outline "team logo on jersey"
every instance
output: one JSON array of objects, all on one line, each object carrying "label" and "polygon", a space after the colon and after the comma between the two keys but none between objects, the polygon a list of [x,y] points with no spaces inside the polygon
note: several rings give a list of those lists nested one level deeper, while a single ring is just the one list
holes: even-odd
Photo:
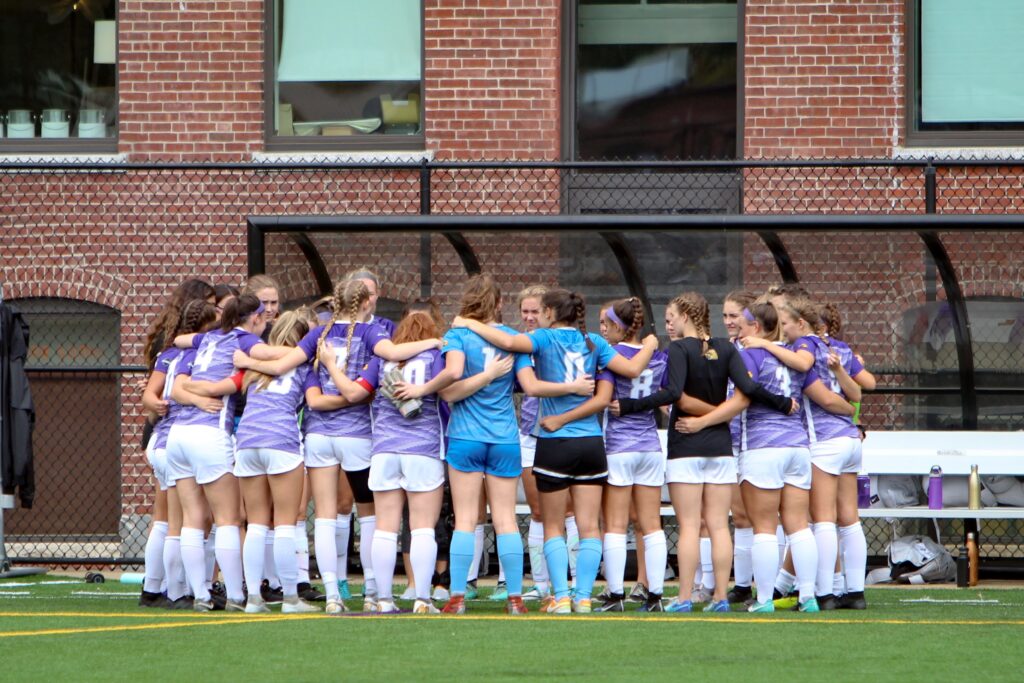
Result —
[{"label": "team logo on jersey", "polygon": [[708,348],[704,355],[707,360],[718,360],[719,357],[716,350],[713,348]]}]

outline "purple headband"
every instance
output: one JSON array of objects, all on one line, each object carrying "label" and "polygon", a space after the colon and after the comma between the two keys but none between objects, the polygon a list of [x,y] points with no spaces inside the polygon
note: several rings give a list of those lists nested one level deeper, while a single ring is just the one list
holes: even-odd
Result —
[{"label": "purple headband", "polygon": [[260,315],[264,313],[266,309],[262,301],[261,301],[258,307],[254,312],[253,315]]},{"label": "purple headband", "polygon": [[606,310],[605,316],[618,326],[624,330],[628,330],[628,326],[614,313],[613,307],[609,306]]},{"label": "purple headband", "polygon": [[750,312],[748,308],[743,308],[742,314],[745,320],[749,323],[754,323],[755,319],[754,315]]}]

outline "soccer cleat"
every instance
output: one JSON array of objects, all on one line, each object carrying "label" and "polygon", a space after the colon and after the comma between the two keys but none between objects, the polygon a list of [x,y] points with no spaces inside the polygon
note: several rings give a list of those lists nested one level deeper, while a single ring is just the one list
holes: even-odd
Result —
[{"label": "soccer cleat", "polygon": [[602,602],[606,601],[611,598],[613,594],[609,586],[607,584],[602,591],[594,598]]},{"label": "soccer cleat", "polygon": [[728,599],[725,599],[718,601],[713,600],[704,607],[703,612],[708,613],[717,613],[730,612],[731,610]]},{"label": "soccer cleat", "polygon": [[466,591],[464,597],[468,600],[474,600],[478,598],[477,583],[475,579],[474,581],[467,582]]},{"label": "soccer cleat", "polygon": [[831,611],[838,608],[838,600],[833,594],[826,594],[828,595],[814,596],[818,604],[820,611]]},{"label": "soccer cleat", "polygon": [[349,611],[345,604],[342,600],[335,598],[328,598],[326,602],[325,613],[329,615],[338,615]]},{"label": "soccer cleat", "polygon": [[246,602],[227,599],[224,608],[226,612],[246,612]]},{"label": "soccer cleat", "polygon": [[820,610],[817,600],[812,597],[805,600],[801,600],[799,603],[798,611],[805,613],[818,613]]},{"label": "soccer cleat", "polygon": [[308,602],[298,596],[286,596],[283,600],[281,610],[282,614],[293,614],[316,613],[320,611],[319,607]]},{"label": "soccer cleat", "polygon": [[621,593],[609,593],[605,598],[601,599],[601,603],[594,611],[603,613],[610,612],[624,612],[625,595]]},{"label": "soccer cleat", "polygon": [[522,600],[521,596],[513,596],[508,599],[505,608],[505,612],[510,615],[523,615],[528,613],[528,611]]},{"label": "soccer cleat", "polygon": [[693,609],[693,604],[691,600],[680,601],[675,597],[664,609],[665,612],[676,613],[690,613]]},{"label": "soccer cleat", "polygon": [[691,601],[694,603],[706,603],[711,601],[712,597],[712,593],[702,585],[699,585],[694,588],[691,595]]},{"label": "soccer cleat", "polygon": [[410,585],[406,587],[405,591],[400,595],[399,600],[416,600],[416,592],[414,587]]},{"label": "soccer cleat", "polygon": [[143,590],[140,595],[139,604],[140,607],[151,608],[166,607],[168,603],[168,600],[165,594],[150,592]]},{"label": "soccer cleat", "polygon": [[570,597],[566,596],[567,597],[556,599],[550,604],[546,610],[548,614],[562,615],[567,614],[571,614],[573,610],[573,604]]},{"label": "soccer cleat", "polygon": [[537,586],[535,585],[521,595],[524,601],[543,600],[549,594],[547,590],[542,590]]},{"label": "soccer cleat", "polygon": [[297,585],[297,591],[298,597],[307,602],[326,602],[326,595],[322,593],[307,582],[302,582]]},{"label": "soccer cleat", "polygon": [[797,595],[789,595],[784,597],[773,599],[772,602],[775,608],[781,610],[788,610],[793,609],[798,606],[798,599]]},{"label": "soccer cleat", "polygon": [[436,585],[431,595],[432,599],[439,602],[444,602],[448,601],[451,597],[449,590],[445,588],[441,585]]},{"label": "soccer cleat", "polygon": [[418,599],[416,599],[413,608],[413,614],[440,614],[441,610],[436,607],[429,601]]},{"label": "soccer cleat", "polygon": [[507,586],[505,582],[498,582],[494,591],[489,597],[490,600],[495,601],[506,601],[508,598]]},{"label": "soccer cleat", "polygon": [[400,610],[395,603],[393,599],[384,598],[379,600],[377,604],[377,614],[395,614],[400,613]]},{"label": "soccer cleat", "polygon": [[260,589],[260,595],[265,603],[271,605],[280,604],[283,600],[283,591],[281,587],[275,588],[271,587],[268,580],[264,579],[261,584]]},{"label": "soccer cleat", "polygon": [[756,601],[748,607],[748,612],[753,613],[774,613],[776,608],[775,607],[774,601],[769,601],[764,603],[756,602]]},{"label": "soccer cleat", "polygon": [[271,611],[262,598],[257,596],[249,595],[244,611],[246,614],[253,614],[270,613]]},{"label": "soccer cleat", "polygon": [[441,609],[440,611],[445,614],[462,615],[466,613],[466,608],[464,598],[462,595],[456,595],[451,597]]},{"label": "soccer cleat", "polygon": [[726,599],[729,603],[746,603],[753,598],[753,592],[751,586],[743,586],[735,585],[728,593]]},{"label": "soccer cleat", "polygon": [[364,596],[362,611],[369,613],[376,613],[378,610],[378,601],[376,596],[371,595]]},{"label": "soccer cleat", "polygon": [[647,587],[642,583],[638,582],[630,592],[626,598],[626,601],[632,603],[641,603],[646,602],[648,594]]},{"label": "soccer cleat", "polygon": [[167,600],[166,608],[170,610],[193,610],[194,599],[192,596],[186,595],[173,601]]},{"label": "soccer cleat", "polygon": [[343,580],[338,580],[338,589],[342,600],[348,600],[352,598],[352,594],[347,579]]},{"label": "soccer cleat", "polygon": [[214,582],[210,590],[210,600],[213,605],[213,611],[222,611],[225,609],[227,600],[226,591],[224,585],[219,582]]},{"label": "soccer cleat", "polygon": [[846,593],[838,601],[837,609],[865,610],[867,605],[863,591]]},{"label": "soccer cleat", "polygon": [[584,598],[582,599],[571,601],[571,606],[572,612],[580,614],[588,614],[592,613],[592,601],[588,598]]},{"label": "soccer cleat", "polygon": [[539,612],[544,613],[550,612],[556,601],[553,595],[547,594],[541,599],[540,603]]},{"label": "soccer cleat", "polygon": [[649,593],[647,599],[644,604],[639,607],[637,611],[642,612],[665,612],[661,594]]},{"label": "soccer cleat", "polygon": [[197,612],[209,612],[214,611],[214,605],[212,600],[195,599],[193,603],[193,610]]}]

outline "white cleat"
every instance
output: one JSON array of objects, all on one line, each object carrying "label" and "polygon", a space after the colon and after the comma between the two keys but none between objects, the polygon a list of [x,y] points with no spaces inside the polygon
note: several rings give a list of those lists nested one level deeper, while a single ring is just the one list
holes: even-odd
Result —
[{"label": "white cleat", "polygon": [[395,614],[400,613],[400,610],[395,603],[393,599],[380,599],[377,603],[377,614]]},{"label": "white cleat", "polygon": [[248,598],[244,611],[248,614],[258,614],[271,613],[270,609],[266,604],[262,597],[250,595]]},{"label": "white cleat", "polygon": [[416,592],[414,587],[408,586],[398,599],[403,600],[412,600],[416,599]]},{"label": "white cleat", "polygon": [[368,595],[364,597],[363,607],[362,611],[368,613],[376,613],[378,610],[378,602],[376,596]]},{"label": "white cleat", "polygon": [[[319,607],[309,603],[296,596],[285,596],[283,600],[281,610],[283,614],[299,614],[316,613],[320,611]],[[345,603],[341,603],[343,608]]]},{"label": "white cleat", "polygon": [[413,614],[440,614],[441,612],[438,608],[433,605],[432,602],[419,599],[416,599],[413,608]]},{"label": "white cleat", "polygon": [[325,613],[329,615],[337,615],[342,614],[348,611],[348,609],[344,603],[340,598],[328,598],[325,609]]}]

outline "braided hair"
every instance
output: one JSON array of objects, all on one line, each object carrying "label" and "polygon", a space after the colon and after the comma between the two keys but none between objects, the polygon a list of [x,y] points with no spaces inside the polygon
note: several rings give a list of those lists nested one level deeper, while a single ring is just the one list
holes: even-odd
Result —
[{"label": "braided hair", "polygon": [[710,338],[710,320],[709,307],[705,298],[699,293],[691,291],[682,293],[673,299],[670,305],[674,307],[678,312],[686,315],[696,328],[698,337],[705,342]]},{"label": "braided hair", "polygon": [[217,312],[215,306],[210,304],[204,299],[194,299],[186,303],[180,314],[174,333],[170,336],[169,341],[173,342],[174,337],[181,335],[205,331],[209,326],[217,320]]},{"label": "braided hair", "polygon": [[176,287],[166,305],[147,333],[144,349],[144,357],[148,365],[152,367],[159,352],[172,344],[174,336],[174,331],[180,323],[182,310],[189,301],[196,299],[206,300],[215,295],[214,289],[209,283],[202,280],[193,278],[184,281]]},{"label": "braided hair", "polygon": [[617,300],[611,303],[610,307],[618,318],[628,325],[624,332],[624,340],[634,339],[641,329],[644,323],[644,309],[639,297],[629,297],[631,298]]},{"label": "braided hair", "polygon": [[329,332],[333,325],[342,320],[347,315],[349,322],[346,334],[346,359],[348,358],[360,308],[370,297],[369,289],[362,280],[346,280],[338,283],[335,287],[332,299],[332,317],[324,326],[317,343],[317,349],[313,364],[314,370],[318,370],[323,346]]},{"label": "braided hair", "polygon": [[542,306],[551,309],[554,313],[554,321],[570,325],[575,324],[584,338],[589,353],[596,347],[587,332],[585,317],[585,301],[580,294],[564,289],[551,289],[544,294],[542,300]]},{"label": "braided hair", "polygon": [[827,337],[826,342],[830,339],[836,339],[841,340],[842,326],[842,320],[840,312],[837,306],[831,302],[827,302],[821,306],[821,322],[823,323]]}]

